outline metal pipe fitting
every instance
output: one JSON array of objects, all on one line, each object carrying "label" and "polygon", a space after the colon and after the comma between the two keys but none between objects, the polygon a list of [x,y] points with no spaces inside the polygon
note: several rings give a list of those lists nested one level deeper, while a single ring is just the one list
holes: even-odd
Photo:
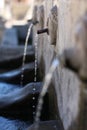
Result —
[{"label": "metal pipe fitting", "polygon": [[33,21],[33,19],[31,19],[27,20],[28,24],[30,22],[34,24],[32,25],[35,25],[39,23],[39,21]]},{"label": "metal pipe fitting", "polygon": [[48,28],[44,28],[46,29],[37,30],[37,34],[47,33],[49,36],[49,32]]}]

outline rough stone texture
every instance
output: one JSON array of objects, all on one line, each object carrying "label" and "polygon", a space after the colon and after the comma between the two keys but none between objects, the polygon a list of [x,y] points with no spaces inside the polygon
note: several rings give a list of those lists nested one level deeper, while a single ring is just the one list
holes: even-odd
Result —
[{"label": "rough stone texture", "polygon": [[[42,73],[46,74],[48,71],[54,57],[60,53],[66,48],[73,47],[74,45],[74,32],[76,24],[76,22],[80,16],[84,13],[87,7],[87,1],[83,0],[73,0],[75,1],[69,0],[49,0],[51,1],[44,0],[43,4],[45,9],[44,8],[45,13],[44,24],[44,29],[47,25],[47,19],[49,15],[50,11],[50,10],[56,2],[57,7],[58,6],[59,6],[58,13],[58,29],[57,38],[57,42],[55,46],[51,45],[49,38],[50,36],[46,34],[42,34],[38,36],[39,40],[38,41],[38,60],[40,67],[41,65],[43,66],[41,70]],[[69,128],[76,120],[76,118],[78,114],[79,108],[78,109],[79,99],[79,83],[77,78],[73,73],[68,70],[64,69],[61,69],[61,67],[58,67],[54,73],[52,81],[52,84],[54,84],[56,92],[57,103],[59,111],[59,114],[63,123],[65,130],[69,129]],[[41,27],[38,24],[35,28],[34,26],[34,31],[37,32],[35,31]],[[56,117],[57,119],[59,118],[57,117]],[[56,105],[56,100],[55,103]],[[35,37],[35,34],[34,35]]]}]

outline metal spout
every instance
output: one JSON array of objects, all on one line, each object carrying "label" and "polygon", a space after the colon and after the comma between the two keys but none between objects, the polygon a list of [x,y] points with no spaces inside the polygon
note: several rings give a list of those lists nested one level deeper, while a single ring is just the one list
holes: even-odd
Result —
[{"label": "metal spout", "polygon": [[47,33],[49,36],[49,32],[48,28],[44,28],[46,29],[37,30],[37,34]]},{"label": "metal spout", "polygon": [[39,23],[39,21],[33,21],[33,19],[30,19],[26,21],[29,23],[30,22],[34,23],[32,24],[35,25]]},{"label": "metal spout", "polygon": [[28,23],[33,21],[31,20],[33,19],[28,19],[27,21]]},{"label": "metal spout", "polygon": [[32,21],[33,25],[37,25],[39,22],[40,21]]}]

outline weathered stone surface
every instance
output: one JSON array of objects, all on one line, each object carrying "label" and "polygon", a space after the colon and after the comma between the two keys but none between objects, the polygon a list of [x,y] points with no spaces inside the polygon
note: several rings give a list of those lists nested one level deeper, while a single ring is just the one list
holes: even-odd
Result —
[{"label": "weathered stone surface", "polygon": [[[58,102],[60,114],[62,120],[64,125],[64,127],[66,130],[69,129],[70,125],[72,126],[72,129],[74,129],[73,121],[75,123],[77,122],[77,118],[79,110],[79,100],[80,94],[79,96],[80,89],[77,77],[72,73],[67,70],[63,69],[64,70],[60,70],[59,74],[60,82],[60,87],[57,86],[58,82],[56,82],[56,88],[58,92]],[[57,44],[57,54],[59,50],[60,54],[64,49],[75,46],[74,45],[75,39],[74,35],[76,24],[80,16],[84,13],[87,8],[87,1],[83,0],[79,1],[81,0],[71,1],[73,0],[62,0],[64,1],[59,0],[59,33],[59,38]],[[55,79],[58,80],[58,78]],[[79,11],[78,9],[79,7]]]},{"label": "weathered stone surface", "polygon": [[[19,88],[15,87],[17,88],[13,91],[12,89],[7,92],[9,93],[0,94],[0,115],[2,116],[14,118],[25,120],[28,120],[33,121],[33,115],[34,117],[33,112],[37,111],[36,110],[36,108],[39,94],[41,91],[42,87],[42,83],[38,82],[36,83],[32,83],[28,84],[24,87],[23,88]],[[41,119],[44,120],[48,119],[49,117],[49,112],[48,105],[49,103],[48,98],[48,94],[46,94],[46,96],[44,98],[44,102],[43,106]],[[34,92],[33,90],[34,86],[36,90]],[[36,107],[34,108],[33,109],[33,104]],[[35,97],[35,100],[33,100],[33,97]],[[9,88],[9,83],[8,85],[8,90]]]},{"label": "weathered stone surface", "polygon": [[[55,55],[55,53],[54,46],[51,45],[49,37],[51,37],[45,33],[38,35],[38,61],[40,73],[42,78],[44,78],[45,74],[47,74],[47,73],[49,69],[53,59],[54,59]],[[49,100],[50,104],[49,102],[50,112],[50,119],[59,119],[59,115],[57,106],[56,93],[54,82],[52,81],[50,85],[49,86]],[[42,18],[39,18],[39,23],[38,25],[34,27],[34,38],[33,43],[35,40],[35,34],[37,31],[37,30],[47,27],[47,21],[49,16],[50,10],[53,5],[52,6],[53,2],[52,0],[48,1],[45,0],[43,4],[42,2],[41,5],[43,5],[43,14],[44,12],[43,20],[44,24],[43,22],[43,27],[41,26],[42,22],[40,19]],[[41,17],[41,13],[42,12],[38,11],[38,15],[40,15],[37,17]],[[54,36],[54,33],[53,34]]]},{"label": "weathered stone surface", "polygon": [[[13,58],[8,56],[6,58],[6,55],[4,60],[4,58],[0,60],[0,69],[10,70],[15,69],[21,66],[22,66],[23,58],[23,54],[17,56],[13,56]],[[26,54],[26,58],[25,63],[27,63],[34,62],[35,56],[34,57],[34,52],[30,52]]]},{"label": "weathered stone surface", "polygon": [[[38,130],[63,130],[63,129],[60,122],[56,120],[51,120],[53,121],[47,121],[41,122],[40,121],[39,126]],[[35,125],[30,126],[28,129],[25,130],[35,130]]]},{"label": "weathered stone surface", "polygon": [[47,24],[49,32],[49,33],[50,38],[49,36],[50,44],[56,46],[57,39],[58,27],[58,7],[57,6],[53,6],[53,8],[52,8],[48,17]]},{"label": "weathered stone surface", "polygon": [[[45,17],[44,20],[44,28],[46,27],[47,21],[48,18],[50,13],[50,10],[56,2],[56,4],[58,7],[58,24],[57,41],[56,46],[51,45],[50,40],[50,35],[44,34],[39,35],[38,50],[38,59],[39,63],[42,63],[41,60],[43,60],[43,67],[41,70],[43,73],[43,70],[46,75],[52,62],[54,58],[66,48],[68,48],[74,46],[74,31],[76,23],[76,22],[81,15],[87,10],[87,1],[83,0],[78,0],[74,1],[70,0],[49,0],[51,1],[44,0],[44,4],[43,2],[45,12],[44,13]],[[72,122],[74,121],[76,122],[77,117],[79,109],[78,105],[79,103],[79,92],[80,92],[78,80],[76,76],[71,72],[67,70],[63,69],[60,68],[62,67],[58,67],[54,73],[53,76],[52,83],[54,84],[55,88],[53,92],[54,94],[56,90],[56,94],[57,102],[55,100],[55,104],[57,103],[59,109],[59,113],[63,123],[65,130],[69,129],[70,125],[74,127]],[[34,28],[34,32],[39,29],[39,25]],[[51,93],[50,97],[52,95]],[[72,129],[74,129],[73,127]]]}]

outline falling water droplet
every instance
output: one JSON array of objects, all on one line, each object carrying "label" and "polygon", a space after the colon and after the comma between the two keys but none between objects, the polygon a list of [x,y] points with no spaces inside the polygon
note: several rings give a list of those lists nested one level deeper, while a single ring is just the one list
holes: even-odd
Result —
[{"label": "falling water droplet", "polygon": [[33,115],[35,115],[35,112],[33,112]]},{"label": "falling water droplet", "polygon": [[36,76],[34,79],[34,82],[36,82]]},{"label": "falling water droplet", "polygon": [[38,35],[36,33],[35,40],[35,72],[34,77],[35,75],[34,80],[35,83],[37,80],[37,50],[38,52],[37,48],[38,40]]},{"label": "falling water droplet", "polygon": [[31,98],[34,100],[35,100],[35,97]]},{"label": "falling water droplet", "polygon": [[24,76],[22,73],[21,77],[23,78]]},{"label": "falling water droplet", "polygon": [[[34,75],[34,81],[36,84],[37,80],[37,49],[38,39],[38,35],[36,35],[35,38],[35,62]],[[35,93],[36,89],[34,85],[33,90],[33,96]],[[35,112],[33,112],[33,116],[35,116]],[[33,98],[31,99],[35,100],[35,99],[34,95]],[[35,105],[31,106],[34,108],[35,108]]]},{"label": "falling water droplet", "polygon": [[31,106],[34,108],[35,108],[35,105]]},{"label": "falling water droplet", "polygon": [[22,71],[24,71],[24,67],[23,66]]},{"label": "falling water droplet", "polygon": [[54,129],[57,130],[57,126],[55,125],[54,124]]},{"label": "falling water droplet", "polygon": [[36,88],[33,88],[33,91],[36,91]]}]

